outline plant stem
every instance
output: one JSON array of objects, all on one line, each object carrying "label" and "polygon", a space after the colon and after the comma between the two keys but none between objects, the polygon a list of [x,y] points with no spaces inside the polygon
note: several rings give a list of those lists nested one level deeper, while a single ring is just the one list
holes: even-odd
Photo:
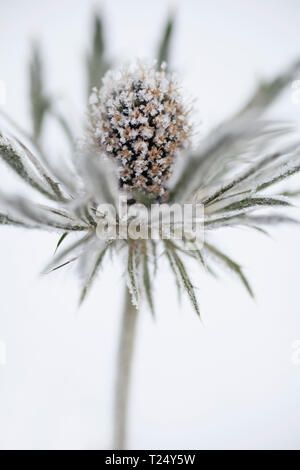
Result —
[{"label": "plant stem", "polygon": [[119,342],[119,347],[117,361],[117,373],[115,389],[114,408],[114,434],[113,449],[123,450],[126,446],[127,419],[128,417],[128,403],[130,384],[130,380],[132,365],[132,361],[134,349],[135,335],[138,316],[138,312],[135,306],[132,303],[130,293],[126,285],[125,297]]}]

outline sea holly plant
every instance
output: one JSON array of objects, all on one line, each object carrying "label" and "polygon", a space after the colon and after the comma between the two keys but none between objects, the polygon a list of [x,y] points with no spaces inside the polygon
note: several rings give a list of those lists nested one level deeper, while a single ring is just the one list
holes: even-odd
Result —
[{"label": "sea holly plant", "polygon": [[[1,129],[0,142],[0,159],[35,191],[37,198],[30,200],[24,197],[1,194],[0,224],[29,229],[51,230],[58,233],[56,251],[45,271],[50,273],[71,263],[78,266],[82,283],[79,302],[83,302],[111,253],[122,260],[126,280],[124,306],[120,336],[114,409],[114,448],[120,449],[126,447],[127,407],[136,324],[143,298],[154,315],[155,309],[154,283],[162,258],[167,261],[179,293],[184,292],[196,314],[200,317],[200,307],[196,292],[197,285],[189,275],[191,263],[198,263],[208,275],[214,275],[216,265],[222,266],[240,280],[250,296],[254,294],[240,264],[214,244],[212,234],[225,227],[254,229],[264,233],[272,225],[297,222],[288,212],[299,192],[276,185],[300,171],[300,150],[299,139],[291,124],[264,118],[264,113],[280,94],[300,73],[300,62],[296,62],[280,75],[259,86],[247,103],[234,115],[214,129],[195,147],[193,143],[195,129],[192,122],[190,105],[184,97],[176,76],[168,70],[167,63],[174,17],[169,18],[159,49],[157,62],[137,61],[108,70],[109,62],[105,53],[101,17],[95,16],[93,45],[87,56],[87,80],[88,96],[86,126],[75,142],[69,123],[57,109],[56,103],[48,92],[43,79],[43,66],[39,48],[34,46],[30,66],[31,130],[24,130],[1,111],[3,126],[8,123],[14,132],[6,133]],[[55,119],[70,144],[71,157],[67,169],[54,164],[43,143],[43,131],[46,124],[45,116]]]}]

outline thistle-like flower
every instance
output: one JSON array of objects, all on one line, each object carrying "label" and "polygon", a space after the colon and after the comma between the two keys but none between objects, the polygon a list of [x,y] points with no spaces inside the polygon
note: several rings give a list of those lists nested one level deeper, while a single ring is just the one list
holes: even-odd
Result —
[{"label": "thistle-like flower", "polygon": [[[168,78],[164,70],[157,72],[150,68],[135,65],[120,73],[110,73],[105,77],[103,88],[92,92],[90,108],[90,124],[87,137],[77,151],[73,171],[77,178],[69,178],[67,172],[53,167],[39,141],[32,138],[29,142],[0,135],[0,157],[29,185],[56,205],[49,207],[18,197],[1,197],[3,209],[0,219],[1,224],[12,224],[22,227],[48,229],[63,231],[58,243],[59,251],[49,265],[50,270],[78,260],[82,269],[83,287],[81,297],[82,302],[90,288],[108,251],[126,252],[127,281],[134,305],[138,306],[144,293],[152,311],[155,305],[152,296],[153,285],[150,267],[153,264],[153,275],[161,255],[165,256],[175,277],[177,287],[186,291],[197,313],[199,309],[193,283],[181,258],[184,254],[190,259],[198,260],[208,273],[212,273],[211,263],[217,261],[225,265],[240,278],[252,296],[252,291],[239,265],[210,243],[210,233],[221,227],[257,227],[284,222],[296,222],[291,218],[279,212],[259,215],[256,211],[288,208],[291,204],[284,193],[266,193],[274,184],[298,172],[300,168],[299,143],[289,125],[263,120],[258,117],[300,67],[298,63],[284,74],[285,81],[277,79],[264,87],[264,93],[259,89],[238,115],[212,131],[196,151],[183,151],[181,170],[175,179],[167,182],[172,165],[176,165],[175,154],[184,144],[191,131],[180,96],[172,79]],[[104,240],[97,235],[97,227],[103,226],[103,214],[97,210],[98,204],[109,203],[117,209],[116,224],[124,226],[124,220],[119,212],[118,199],[124,187],[130,192],[143,191],[153,202],[153,193],[158,196],[168,191],[168,203],[183,205],[190,202],[202,204],[204,209],[203,223],[205,234],[204,243],[190,251],[190,241],[183,236],[180,240],[165,239],[163,229],[153,239],[151,229],[152,219],[148,221],[149,230],[145,239],[132,239],[129,230],[126,237]],[[61,246],[67,235],[76,231],[84,232],[84,236],[62,251]],[[139,220],[138,212],[127,219],[128,227],[134,217]],[[139,107],[151,109],[146,118]],[[70,131],[64,122],[63,128],[70,138]],[[151,115],[160,121],[152,126]],[[159,168],[158,176],[153,173],[155,167]],[[159,153],[158,159],[152,158],[154,153]],[[160,199],[156,197],[155,203],[159,205]],[[135,112],[139,117],[133,118]]]},{"label": "thistle-like flower", "polygon": [[149,64],[138,62],[117,71],[108,71],[103,80],[103,85],[98,91],[95,87],[90,97],[89,133],[96,149],[116,159],[119,165],[119,187],[129,191],[142,191],[158,196],[162,196],[166,189],[166,184],[170,177],[174,159],[179,150],[183,148],[191,134],[191,126],[188,121],[189,113],[181,95],[175,75],[167,73],[163,64],[158,72],[153,64]]},{"label": "thistle-like flower", "polygon": [[[72,172],[54,166],[42,145],[41,135],[46,114],[55,115],[70,141],[73,154],[76,145],[67,121],[56,112],[42,86],[41,61],[36,50],[31,65],[31,85],[33,133],[20,132],[20,126],[14,127],[18,138],[0,135],[0,158],[21,178],[42,197],[41,203],[21,197],[0,195],[0,224],[33,229],[53,230],[59,233],[56,254],[49,264],[47,271],[53,271],[71,263],[77,263],[81,270],[82,288],[80,300],[84,300],[108,254],[121,256],[127,281],[123,328],[116,399],[117,447],[124,445],[129,363],[131,355],[136,310],[144,297],[154,313],[154,278],[161,260],[167,261],[179,292],[185,291],[196,313],[200,312],[194,284],[189,275],[188,262],[198,263],[208,274],[213,274],[216,263],[224,266],[240,279],[249,293],[253,293],[241,267],[211,241],[211,233],[223,227],[245,227],[265,232],[265,227],[281,223],[297,223],[285,213],[297,193],[281,189],[273,190],[276,184],[300,171],[300,138],[285,124],[262,119],[262,114],[299,72],[300,63],[296,62],[283,74],[258,88],[248,102],[235,116],[211,131],[195,151],[183,150],[192,133],[189,116],[174,76],[167,73],[164,67],[157,71],[151,66],[137,63],[118,72],[107,72],[102,87],[93,89],[89,103],[87,136],[76,152]],[[202,221],[205,238],[200,241],[188,237],[184,226],[180,239],[167,236],[163,226],[157,229],[157,218],[145,220],[139,209],[140,200],[160,207],[164,201],[182,207],[186,204],[200,204],[203,208]],[[98,70],[99,78],[108,63],[103,57],[103,45],[100,20],[96,19],[94,49],[89,58],[89,83],[94,86]],[[110,223],[113,218],[113,228],[119,228],[127,236],[99,237],[99,229]],[[168,24],[159,57],[165,59],[170,33],[170,24]],[[133,237],[132,225],[146,227],[147,237]],[[123,206],[118,204],[119,195],[126,193],[125,207],[131,205],[129,216],[124,219]],[[170,180],[170,175],[180,157],[180,171]],[[74,232],[82,232],[81,238],[70,240]],[[98,208],[102,203],[110,206],[109,212]],[[182,221],[176,221],[176,234]],[[49,200],[49,205],[45,205],[45,197]]]}]

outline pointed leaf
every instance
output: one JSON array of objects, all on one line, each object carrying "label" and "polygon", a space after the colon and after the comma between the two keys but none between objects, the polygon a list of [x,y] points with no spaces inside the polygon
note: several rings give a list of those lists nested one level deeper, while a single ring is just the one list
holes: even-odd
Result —
[{"label": "pointed leaf", "polygon": [[223,262],[226,266],[238,276],[244,285],[248,292],[251,297],[254,298],[254,295],[249,283],[246,278],[242,271],[241,267],[234,261],[227,256],[218,249],[212,245],[208,243],[205,243],[205,248],[209,251],[217,258]]},{"label": "pointed leaf", "polygon": [[63,233],[61,237],[60,237],[56,246],[56,248],[54,254],[56,253],[59,247],[62,243],[64,239],[65,239],[69,232],[64,232],[66,233]]},{"label": "pointed leaf", "polygon": [[128,251],[127,274],[128,272],[127,281],[128,287],[131,294],[132,302],[137,309],[139,305],[140,293],[138,278],[137,263],[137,253],[134,246],[131,242],[128,249]]},{"label": "pointed leaf", "polygon": [[181,279],[183,285],[190,299],[196,313],[200,316],[200,311],[197,299],[195,294],[194,287],[188,275],[185,267],[182,261],[178,255],[177,250],[173,248],[174,247],[167,242],[166,243],[170,256],[171,256],[177,269],[179,275]]},{"label": "pointed leaf", "polygon": [[108,248],[110,247],[112,243],[110,242],[111,243],[107,243],[107,244],[99,254],[96,260],[95,264],[91,273],[83,288],[80,298],[79,304],[81,305],[85,299],[87,294],[88,293],[97,274]]},{"label": "pointed leaf", "polygon": [[158,56],[158,60],[157,63],[159,69],[161,65],[164,62],[168,63],[170,50],[170,45],[173,31],[174,27],[174,14],[171,14],[168,19],[164,30],[161,42],[159,46]]},{"label": "pointed leaf", "polygon": [[239,211],[251,208],[260,206],[261,207],[267,207],[272,206],[270,207],[283,206],[292,206],[288,201],[281,199],[269,197],[256,197],[250,198],[245,198],[241,200],[228,205],[223,208],[218,210],[217,212],[228,211]]},{"label": "pointed leaf", "polygon": [[94,18],[93,41],[92,49],[90,53],[87,58],[88,85],[88,98],[94,86],[99,87],[101,86],[101,79],[108,69],[109,65],[104,55],[105,49],[104,39],[103,34],[103,23],[100,15],[96,14]]},{"label": "pointed leaf", "polygon": [[[154,304],[152,294],[152,282],[150,278],[149,268],[148,263],[149,263],[147,251],[146,251],[143,256],[143,282],[147,300],[152,314],[154,315]],[[145,251],[146,249],[146,243],[145,245]]]},{"label": "pointed leaf", "polygon": [[43,75],[41,54],[37,43],[34,43],[32,49],[32,55],[30,65],[30,89],[31,111],[33,126],[33,135],[35,140],[38,140],[40,137],[44,120],[45,115],[50,105],[50,101],[44,92]]}]

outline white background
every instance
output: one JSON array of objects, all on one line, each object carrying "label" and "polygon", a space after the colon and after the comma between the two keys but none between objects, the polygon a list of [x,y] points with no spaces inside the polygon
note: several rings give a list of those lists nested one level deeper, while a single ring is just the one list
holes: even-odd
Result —
[{"label": "white background", "polygon": [[[225,231],[219,234],[219,244],[243,264],[256,292],[256,302],[249,299],[242,286],[226,276],[218,282],[197,271],[194,278],[199,291],[204,327],[192,311],[186,298],[179,307],[173,281],[164,264],[155,285],[157,316],[155,323],[146,309],[141,312],[131,397],[129,444],[131,448],[170,449],[257,449],[300,448],[300,366],[292,362],[292,344],[300,338],[299,276],[299,228],[286,227],[274,230],[274,239],[243,231]],[[71,267],[48,276],[38,275],[53,252],[57,239],[54,234],[0,228],[0,340],[6,343],[7,365],[0,365],[0,448],[51,449],[63,448],[86,449],[110,447],[114,365],[123,290],[122,266],[107,264],[85,305],[78,312],[77,305],[79,284]],[[300,56],[300,4],[297,0],[239,1],[213,0],[209,2],[187,0],[180,3],[172,59],[173,66],[178,68],[191,95],[196,96],[203,132],[236,109],[254,88],[260,77],[269,78]],[[26,67],[29,55],[29,40],[40,37],[47,63],[46,81],[53,94],[59,96],[79,134],[84,112],[84,53],[89,43],[92,7],[97,3],[81,0],[12,0],[0,2],[0,78],[6,84],[7,98],[4,109],[26,127],[28,119]],[[115,60],[127,60],[138,56],[153,57],[168,9],[167,1],[115,0],[101,4],[106,20],[107,49]],[[300,107],[292,104],[289,88],[277,108],[277,116],[299,119]],[[2,164],[0,170],[1,191],[19,192],[22,185]],[[58,151],[60,142],[48,135],[49,150]]]}]

